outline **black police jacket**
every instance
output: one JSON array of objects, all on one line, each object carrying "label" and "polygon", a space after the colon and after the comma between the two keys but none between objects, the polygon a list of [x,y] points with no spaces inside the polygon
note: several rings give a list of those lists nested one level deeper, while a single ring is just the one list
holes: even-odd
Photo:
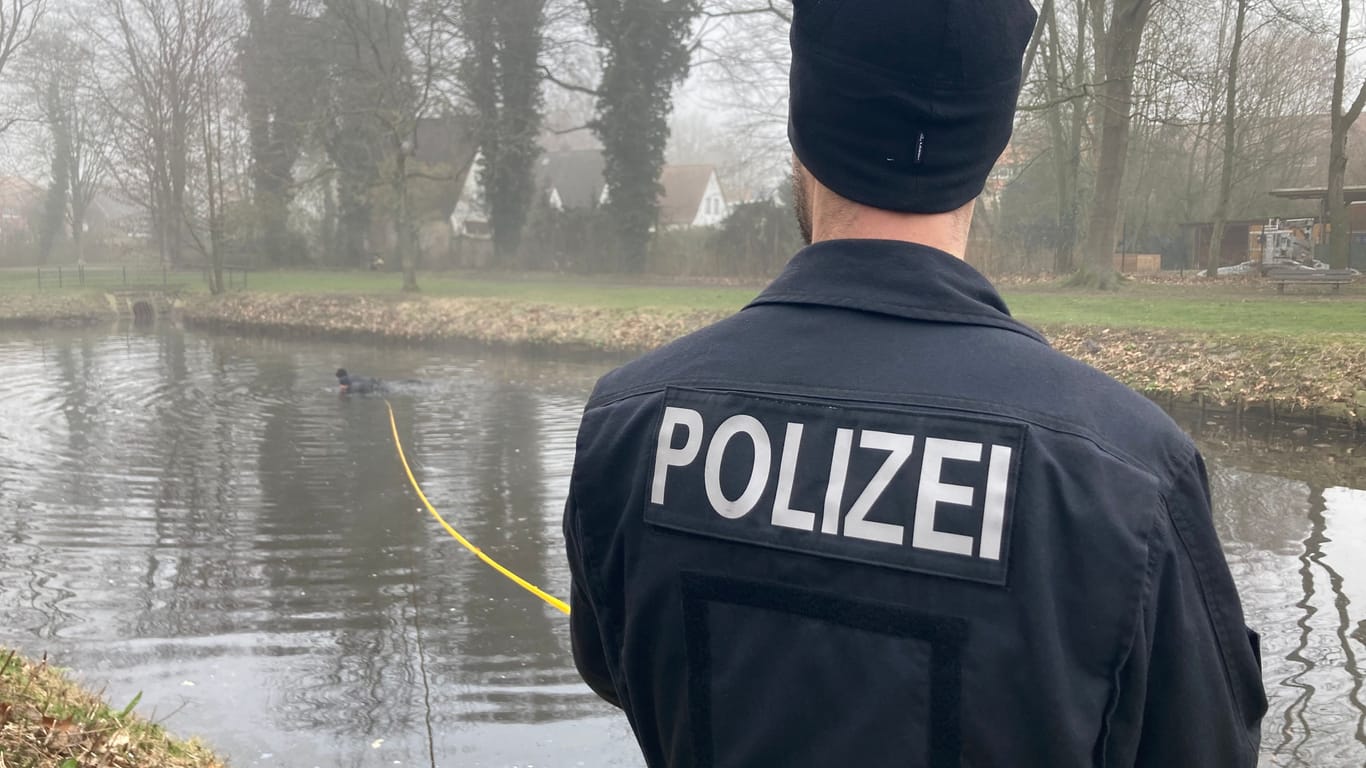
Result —
[{"label": "black police jacket", "polygon": [[1256,764],[1265,701],[1257,652],[1212,524],[1204,465],[1194,446],[1160,409],[1116,381],[1051,349],[1037,333],[1014,320],[990,285],[968,265],[934,249],[896,241],[826,241],[800,251],[779,278],[743,311],[604,376],[584,412],[564,524],[572,576],[572,638],[576,667],[593,690],[626,712],[649,766],[783,767],[828,766],[1247,766]]}]

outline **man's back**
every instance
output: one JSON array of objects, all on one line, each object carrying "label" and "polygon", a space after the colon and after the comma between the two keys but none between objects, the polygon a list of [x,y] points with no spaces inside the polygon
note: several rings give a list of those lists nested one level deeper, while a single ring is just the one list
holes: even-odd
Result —
[{"label": "man's back", "polygon": [[589,685],[625,709],[651,765],[778,766],[873,765],[1248,765],[1255,762],[1258,721],[1264,708],[1258,665],[1211,523],[1202,465],[1192,445],[1157,407],[1104,376],[1049,349],[1034,332],[1012,321],[987,282],[952,256],[908,243],[862,240],[821,242],[798,255],[784,274],[746,310],[604,377],[585,412],[565,523],[574,588],[575,657]]}]

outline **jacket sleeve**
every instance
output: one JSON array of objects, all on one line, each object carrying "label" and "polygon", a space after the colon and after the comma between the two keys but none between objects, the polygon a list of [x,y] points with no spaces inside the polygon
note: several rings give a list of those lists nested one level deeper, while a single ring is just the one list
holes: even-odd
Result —
[{"label": "jacket sleeve", "polygon": [[1239,598],[1213,526],[1205,467],[1197,453],[1172,485],[1150,533],[1146,588],[1128,661],[1120,676],[1120,702],[1112,721],[1112,732],[1120,743],[1114,763],[1141,766],[1202,766],[1209,768],[1255,766],[1260,744],[1260,721],[1266,709],[1256,634],[1245,626]]},{"label": "jacket sleeve", "polygon": [[570,603],[571,607],[570,622],[571,645],[575,665],[581,676],[590,688],[606,701],[618,707],[622,705],[611,676],[602,633],[589,586],[590,563],[586,562],[582,548],[583,539],[578,528],[581,522],[571,482],[571,488],[566,505],[563,525],[571,577]]}]

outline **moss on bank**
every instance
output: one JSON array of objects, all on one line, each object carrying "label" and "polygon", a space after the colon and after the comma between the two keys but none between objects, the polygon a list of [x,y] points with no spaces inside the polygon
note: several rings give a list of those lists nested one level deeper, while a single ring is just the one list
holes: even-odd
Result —
[{"label": "moss on bank", "polygon": [[78,686],[44,660],[35,663],[19,656],[15,651],[0,647],[0,765],[10,768],[222,768],[225,764],[196,741],[180,741],[169,736],[162,727],[131,713],[137,699],[118,711],[98,696]]}]

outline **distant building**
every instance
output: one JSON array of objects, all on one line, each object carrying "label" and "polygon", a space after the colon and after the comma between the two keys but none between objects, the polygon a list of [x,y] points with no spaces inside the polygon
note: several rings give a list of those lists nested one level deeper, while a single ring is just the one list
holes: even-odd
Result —
[{"label": "distant building", "polygon": [[1030,163],[1030,156],[1017,143],[1011,142],[1005,149],[991,170],[985,182],[980,198],[983,205],[993,207],[999,205],[1001,196],[1010,183],[1016,179]]},{"label": "distant building", "polygon": [[605,161],[603,153],[596,149],[577,149],[545,153],[539,160],[536,171],[537,188],[542,190],[548,205],[555,210],[573,210],[592,209],[607,203],[607,189],[604,175]]},{"label": "distant building", "polygon": [[669,228],[706,227],[719,225],[725,218],[729,209],[713,165],[666,165],[662,170],[660,181],[662,192],[659,202],[659,220],[662,227]]},{"label": "distant building", "polygon": [[[1326,260],[1327,239],[1331,228],[1320,219],[1289,219],[1284,229],[1291,237],[1277,239],[1274,245],[1264,233],[1270,223],[1267,218],[1229,221],[1225,223],[1218,266],[1230,266],[1249,261],[1260,263],[1277,259],[1291,259],[1306,261],[1315,258]],[[1349,265],[1358,269],[1366,267],[1366,187],[1347,187],[1349,202],[1348,216],[1351,235]],[[1214,228],[1211,222],[1190,222],[1182,225],[1185,256],[1176,264],[1167,264],[1166,268],[1185,268],[1204,269]],[[1304,198],[1319,190],[1296,190],[1273,190],[1272,195],[1289,199]],[[1277,247],[1276,253],[1266,253],[1268,247]],[[1298,222],[1313,222],[1301,229]]]},{"label": "distant building", "polygon": [[[710,165],[665,165],[660,176],[659,220],[662,227],[675,228],[715,226],[726,218],[728,206],[714,167]],[[604,176],[605,160],[601,151],[593,148],[544,153],[537,165],[537,185],[549,207],[559,211],[590,210],[606,204],[609,194]]]},{"label": "distant building", "polygon": [[[464,191],[469,187],[478,147],[473,120],[463,115],[420,118],[414,126],[413,153],[408,172],[416,174],[408,181],[411,223],[417,228],[419,264],[429,269],[450,266],[457,236],[461,234],[457,224],[457,211],[465,200]],[[372,222],[369,240],[376,256],[395,253],[397,244],[393,219],[387,215],[377,215]]]},{"label": "distant building", "polygon": [[11,240],[28,236],[31,230],[31,219],[41,208],[44,192],[42,188],[20,177],[0,177],[0,238]]}]

